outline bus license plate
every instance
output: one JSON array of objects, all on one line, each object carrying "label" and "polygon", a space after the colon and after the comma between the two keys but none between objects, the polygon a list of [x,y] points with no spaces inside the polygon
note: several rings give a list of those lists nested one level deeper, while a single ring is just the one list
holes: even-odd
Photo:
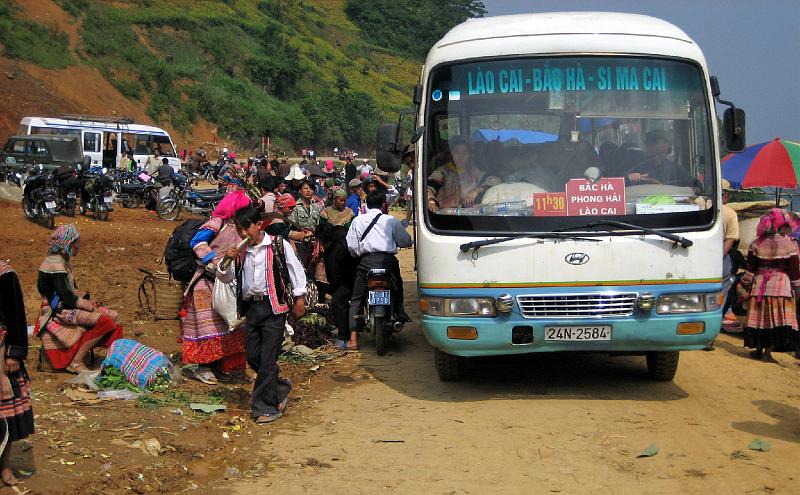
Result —
[{"label": "bus license plate", "polygon": [[372,306],[373,305],[390,305],[391,298],[390,295],[390,291],[386,290],[379,290],[377,291],[369,291],[368,296],[368,304]]},{"label": "bus license plate", "polygon": [[45,203],[45,207],[49,209],[55,209],[56,207],[56,203],[51,201],[46,201]]},{"label": "bus license plate", "polygon": [[598,325],[596,326],[549,326],[544,328],[545,332],[545,341],[610,341],[612,325]]}]

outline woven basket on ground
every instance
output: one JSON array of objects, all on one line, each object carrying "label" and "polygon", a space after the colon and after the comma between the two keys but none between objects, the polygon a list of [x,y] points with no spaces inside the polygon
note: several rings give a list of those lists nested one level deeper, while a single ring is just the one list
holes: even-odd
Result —
[{"label": "woven basket on ground", "polygon": [[185,289],[185,283],[173,280],[167,273],[159,272],[153,273],[141,268],[140,269],[145,275],[139,287],[138,297],[140,306],[143,311],[153,315],[156,320],[174,320],[179,319],[179,314],[183,301],[183,296]]}]

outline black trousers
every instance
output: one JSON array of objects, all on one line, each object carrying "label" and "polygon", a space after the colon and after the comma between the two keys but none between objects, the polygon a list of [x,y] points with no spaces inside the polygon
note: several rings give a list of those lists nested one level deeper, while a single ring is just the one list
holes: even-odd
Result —
[{"label": "black trousers", "polygon": [[334,321],[338,331],[338,339],[347,341],[350,337],[349,316],[350,301],[353,290],[352,287],[345,285],[339,285],[332,293],[331,309]]},{"label": "black trousers", "polygon": [[349,322],[349,327],[352,332],[358,329],[358,324],[357,317],[362,308],[367,291],[367,278],[369,270],[375,268],[386,268],[390,274],[392,279],[392,286],[396,289],[392,291],[392,305],[394,313],[396,314],[403,309],[403,283],[400,271],[399,263],[395,255],[391,253],[369,253],[362,257],[357,268],[353,290],[350,301]]},{"label": "black trousers", "polygon": [[246,314],[245,334],[245,348],[248,364],[257,374],[252,394],[251,405],[252,417],[277,413],[277,407],[289,394],[291,387],[287,381],[279,379],[279,370],[277,359],[282,347],[286,316],[273,314],[269,301],[257,301],[249,304]]}]

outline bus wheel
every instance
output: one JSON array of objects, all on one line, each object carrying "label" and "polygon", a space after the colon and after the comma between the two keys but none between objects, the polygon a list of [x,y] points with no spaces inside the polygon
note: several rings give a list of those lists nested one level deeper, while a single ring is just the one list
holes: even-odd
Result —
[{"label": "bus wheel", "polygon": [[451,355],[437,349],[434,350],[435,358],[435,365],[440,380],[445,381],[458,381],[463,378],[465,370],[465,358],[463,357]]},{"label": "bus wheel", "polygon": [[657,381],[672,381],[676,373],[679,361],[679,351],[654,351],[646,353],[646,359],[648,371],[651,379]]}]

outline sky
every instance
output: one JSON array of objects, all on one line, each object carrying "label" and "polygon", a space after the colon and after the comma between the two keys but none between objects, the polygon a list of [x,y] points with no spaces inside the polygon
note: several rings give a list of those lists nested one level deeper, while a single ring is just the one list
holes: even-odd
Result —
[{"label": "sky", "polygon": [[[530,0],[483,0],[488,16],[511,14],[562,11],[606,11],[636,13],[657,17],[672,23],[684,31],[699,45],[705,56],[710,74],[718,77],[721,90],[721,98],[732,101],[746,112],[746,139],[748,145],[766,141],[778,137],[800,142],[800,0]],[[718,104],[720,113],[728,107]]]}]

